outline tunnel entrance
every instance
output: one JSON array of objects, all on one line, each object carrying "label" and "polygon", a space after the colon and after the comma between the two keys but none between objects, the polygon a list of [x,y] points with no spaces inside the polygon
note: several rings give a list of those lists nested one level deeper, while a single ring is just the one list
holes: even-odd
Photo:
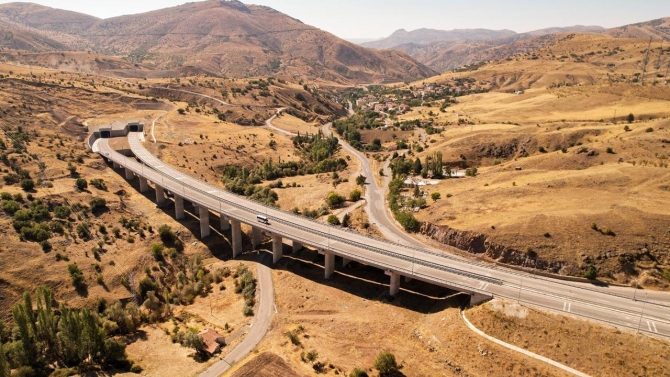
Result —
[{"label": "tunnel entrance", "polygon": [[130,132],[139,132],[139,125],[129,125],[129,128]]},{"label": "tunnel entrance", "polygon": [[101,131],[101,138],[111,138],[111,131]]}]

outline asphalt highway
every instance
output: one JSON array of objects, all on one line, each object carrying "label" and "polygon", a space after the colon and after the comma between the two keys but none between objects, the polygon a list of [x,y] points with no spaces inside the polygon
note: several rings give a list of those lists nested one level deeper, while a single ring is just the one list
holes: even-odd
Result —
[{"label": "asphalt highway", "polygon": [[[416,279],[466,292],[506,298],[650,333],[670,337],[670,307],[651,302],[641,301],[610,293],[596,287],[580,287],[519,272],[461,259],[439,251],[420,246],[412,238],[410,246],[372,238],[358,233],[327,225],[246,199],[187,175],[161,161],[141,146],[139,134],[131,133],[129,137],[130,148],[138,159],[125,157],[110,148],[106,139],[97,140],[93,146],[93,150],[172,192],[219,213],[313,247],[329,251],[340,256]],[[270,219],[269,224],[258,223],[255,217],[262,213]]]}]

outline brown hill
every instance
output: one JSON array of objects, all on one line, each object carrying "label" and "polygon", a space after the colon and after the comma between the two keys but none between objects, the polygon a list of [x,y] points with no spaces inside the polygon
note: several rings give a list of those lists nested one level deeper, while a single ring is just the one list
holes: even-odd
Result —
[{"label": "brown hill", "polygon": [[2,26],[0,26],[0,46],[10,49],[15,50],[40,51],[47,51],[62,50],[67,48],[64,44],[30,31],[24,30],[18,32],[14,29]]},{"label": "brown hill", "polygon": [[14,3],[0,6],[0,25],[33,32],[56,40],[75,50],[89,49],[105,54],[131,57],[134,62],[157,69],[173,69],[192,65],[215,75],[241,76],[288,75],[337,81],[380,82],[411,80],[430,76],[436,73],[401,52],[381,52],[371,50],[352,44],[267,7],[242,4],[236,1],[210,0],[139,14],[102,20],[72,12],[62,11],[30,4]]},{"label": "brown hill", "polygon": [[603,32],[603,34],[618,38],[634,38],[647,39],[651,38],[655,40],[661,39],[664,40],[670,40],[670,17],[667,17],[646,22],[628,25],[616,28],[609,29]]}]

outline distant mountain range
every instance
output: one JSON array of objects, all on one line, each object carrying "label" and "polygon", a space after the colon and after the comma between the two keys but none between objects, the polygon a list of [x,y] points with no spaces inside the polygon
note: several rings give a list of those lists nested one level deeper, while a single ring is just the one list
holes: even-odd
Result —
[{"label": "distant mountain range", "polygon": [[670,40],[670,17],[646,22],[609,29],[598,26],[588,26],[554,27],[523,33],[518,33],[508,30],[468,29],[461,29],[448,31],[428,29],[420,29],[412,31],[398,30],[386,38],[379,40],[362,44],[362,46],[378,49],[389,49],[405,52],[420,62],[438,71],[443,72],[467,65],[489,60],[505,58],[521,53],[530,52],[555,42],[567,33],[596,33],[617,38],[647,38]]},{"label": "distant mountain range", "polygon": [[279,75],[344,82],[366,83],[408,81],[431,76],[437,73],[400,51],[382,51],[363,48],[267,7],[244,4],[238,1],[209,0],[189,3],[179,6],[140,14],[102,19],[79,13],[50,8],[30,3],[11,3],[0,5],[0,47],[38,52],[70,51],[92,51],[108,55],[124,57],[136,64],[158,70],[178,70],[193,67],[217,76],[241,77]]}]

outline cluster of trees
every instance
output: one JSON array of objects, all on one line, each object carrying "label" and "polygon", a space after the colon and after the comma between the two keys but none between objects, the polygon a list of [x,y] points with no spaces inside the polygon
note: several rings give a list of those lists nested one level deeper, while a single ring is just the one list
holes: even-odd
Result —
[{"label": "cluster of trees", "polygon": [[338,120],[333,123],[336,132],[340,135],[351,145],[355,148],[361,150],[365,149],[361,142],[361,138],[360,129],[375,129],[383,126],[383,123],[381,123],[377,120],[380,116],[380,114],[376,112],[366,111],[358,112],[349,118]]},{"label": "cluster of trees", "polygon": [[[396,220],[408,231],[416,230],[419,224],[418,220],[414,216],[411,212],[409,212],[407,207],[411,207],[405,205],[404,201],[401,197],[400,193],[402,189],[404,181],[404,177],[400,177],[392,180],[389,184],[389,192],[388,197],[390,208]],[[425,199],[424,204],[425,206]]]},{"label": "cluster of trees", "polygon": [[[51,249],[48,241],[54,233],[63,234],[69,229],[72,234],[84,239],[88,239],[89,235],[78,223],[76,232],[72,233],[73,227],[70,217],[72,210],[70,206],[57,205],[51,202],[45,202],[40,199],[35,200],[29,194],[27,203],[21,194],[12,195],[4,191],[0,195],[2,211],[13,217],[12,225],[22,240],[40,242],[45,252]],[[75,210],[85,215],[89,211],[98,211],[106,207],[106,202],[104,198],[95,197],[90,202],[90,207],[78,204]]]},{"label": "cluster of trees", "polygon": [[253,307],[255,304],[256,280],[251,272],[245,265],[239,265],[233,276],[234,278],[235,292],[242,295],[245,300],[245,305],[243,309],[244,316],[249,316],[253,315]]},{"label": "cluster of trees", "polygon": [[[119,333],[120,326],[113,320],[118,318],[114,315],[109,316],[86,309],[73,309],[57,303],[51,290],[43,287],[36,290],[34,307],[32,295],[26,291],[23,296],[23,301],[12,308],[12,314],[15,326],[11,331],[7,331],[5,324],[0,325],[0,376],[8,376],[9,367],[24,375],[47,375],[55,369],[72,367],[85,368],[91,366],[109,367],[129,369],[131,365],[126,356],[124,343],[108,337],[113,333]],[[133,331],[137,328],[134,323],[124,330]]]},{"label": "cluster of trees", "polygon": [[343,158],[336,159],[332,158],[339,148],[338,140],[335,136],[326,137],[320,132],[311,135],[309,134],[303,136],[299,134],[293,138],[293,143],[296,149],[300,150],[306,158],[307,162],[305,166],[307,174],[333,172],[344,170],[347,166],[346,162]]}]

